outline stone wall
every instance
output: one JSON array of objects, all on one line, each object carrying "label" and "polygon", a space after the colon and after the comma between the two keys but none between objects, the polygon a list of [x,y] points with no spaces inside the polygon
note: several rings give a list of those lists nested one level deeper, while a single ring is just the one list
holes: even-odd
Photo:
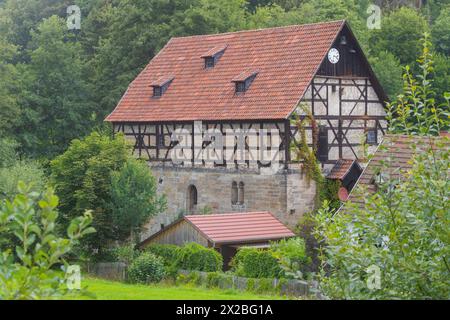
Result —
[{"label": "stone wall", "polygon": [[[244,169],[166,167],[159,165],[153,165],[151,169],[158,183],[158,193],[166,195],[168,205],[166,211],[151,219],[146,225],[142,237],[142,240],[160,230],[162,226],[166,226],[184,214],[188,214],[188,187],[193,184],[197,189],[198,200],[194,213],[199,214],[209,207],[211,213],[247,212],[254,211],[270,211],[284,223],[291,227],[295,226],[301,216],[307,211],[311,210],[314,202],[315,190],[314,182],[307,183],[305,177],[297,170],[292,169],[286,170],[282,169],[275,173],[268,171]],[[232,182],[244,182],[244,204],[232,204]]]}]

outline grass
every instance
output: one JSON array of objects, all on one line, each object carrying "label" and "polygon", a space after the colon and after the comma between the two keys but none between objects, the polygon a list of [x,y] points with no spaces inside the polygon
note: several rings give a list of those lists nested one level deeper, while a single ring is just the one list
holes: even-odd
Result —
[{"label": "grass", "polygon": [[[97,300],[245,300],[268,300],[283,299],[279,296],[267,296],[233,290],[205,289],[197,287],[183,286],[176,286],[164,284],[148,285],[137,285],[92,278],[85,278],[81,281],[83,287],[87,286],[87,290],[91,293],[95,295]],[[93,299],[88,297],[72,296],[71,299]]]}]

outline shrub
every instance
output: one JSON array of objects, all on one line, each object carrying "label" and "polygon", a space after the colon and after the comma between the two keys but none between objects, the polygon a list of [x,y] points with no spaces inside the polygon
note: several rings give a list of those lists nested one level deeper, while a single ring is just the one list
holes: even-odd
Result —
[{"label": "shrub", "polygon": [[198,244],[194,243],[190,243],[179,249],[176,266],[180,269],[189,270],[206,271],[204,272],[220,271],[223,265],[223,261],[222,257],[218,252],[211,248],[206,248]]},{"label": "shrub", "polygon": [[145,284],[154,282],[158,282],[162,280],[165,274],[164,266],[161,258],[156,256],[149,252],[144,252],[137,258],[133,262],[128,269],[128,281],[132,283],[141,283]]},{"label": "shrub", "polygon": [[219,286],[221,275],[221,273],[219,272],[210,272],[212,273],[208,273],[206,279],[206,287],[209,288],[218,288]]},{"label": "shrub", "polygon": [[241,276],[253,278],[275,278],[284,276],[284,273],[278,262],[277,258],[270,251],[251,248],[241,248],[238,252],[234,258],[232,264],[234,270],[236,274]]},{"label": "shrub", "polygon": [[297,278],[303,278],[303,274],[308,265],[311,263],[311,259],[307,257],[305,243],[304,239],[298,238],[291,238],[289,239],[284,239],[280,241],[272,243],[270,250],[272,253],[278,260],[281,267],[285,272],[285,275],[290,277]]},{"label": "shrub", "polygon": [[[59,214],[57,210],[59,199],[54,194],[52,189],[48,189],[41,196],[31,191],[30,187],[20,181],[17,194],[12,201],[7,200],[0,203],[0,243],[4,238],[17,240],[18,245],[11,249],[3,251],[0,255],[0,300],[20,300],[53,299],[61,298],[69,293],[67,285],[71,281],[75,271],[70,272],[66,257],[82,237],[95,231],[90,225],[92,221],[91,213],[86,211],[83,215],[72,220],[67,230],[67,238],[61,238],[58,234],[59,225],[57,221]],[[61,272],[61,267],[66,273]]]},{"label": "shrub", "polygon": [[157,256],[161,257],[162,260],[165,266],[168,267],[173,266],[177,261],[178,256],[180,249],[178,246],[170,244],[153,244],[144,249],[146,250],[145,251],[149,252]]},{"label": "shrub", "polygon": [[140,252],[136,250],[134,245],[133,244],[129,244],[119,247],[115,248],[112,250],[115,260],[126,263],[127,265],[131,265],[132,262],[139,256]]}]

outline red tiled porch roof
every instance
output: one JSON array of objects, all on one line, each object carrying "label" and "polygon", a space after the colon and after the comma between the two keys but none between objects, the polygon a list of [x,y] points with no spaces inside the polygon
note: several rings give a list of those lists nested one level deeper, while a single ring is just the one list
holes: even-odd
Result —
[{"label": "red tiled porch roof", "polygon": [[[330,22],[219,34],[172,38],[130,85],[115,109],[105,120],[113,122],[147,122],[209,120],[286,119],[292,112],[304,93],[336,37],[345,25],[345,21]],[[233,78],[247,70],[258,70],[258,75],[247,92],[236,96]],[[152,83],[167,76],[174,76],[172,83],[166,92],[159,99],[152,99]],[[226,50],[213,68],[204,68],[203,56],[226,46]]]},{"label": "red tiled porch roof", "polygon": [[355,160],[347,159],[340,159],[333,167],[330,172],[327,176],[328,179],[334,179],[341,180],[344,178],[351,168]]},{"label": "red tiled porch roof", "polygon": [[295,236],[295,234],[269,212],[252,212],[248,213],[236,213],[222,214],[200,215],[188,215],[183,218],[190,223],[211,242],[216,243],[236,243],[275,240]]}]

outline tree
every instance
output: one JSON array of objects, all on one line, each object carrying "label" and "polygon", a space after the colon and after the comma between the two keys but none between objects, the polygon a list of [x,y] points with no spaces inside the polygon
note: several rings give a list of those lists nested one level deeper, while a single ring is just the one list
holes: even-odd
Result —
[{"label": "tree", "polygon": [[433,38],[435,47],[437,52],[441,53],[448,56],[450,55],[450,4],[442,9],[439,16],[434,23],[432,27],[432,31],[431,31]]},{"label": "tree", "polygon": [[120,240],[125,240],[131,236],[132,240],[138,233],[141,229],[141,227],[150,217],[163,211],[165,204],[165,198],[157,196],[156,182],[147,164],[138,160],[129,159],[120,170],[112,173],[111,178],[111,206],[113,223],[116,230],[116,237]]},{"label": "tree", "polygon": [[441,104],[445,102],[444,96],[445,92],[449,92],[450,88],[450,58],[441,54],[435,54],[434,57],[434,61],[433,86],[437,97],[436,102]]},{"label": "tree", "polygon": [[80,44],[71,40],[64,20],[55,16],[42,21],[32,35],[30,54],[31,62],[23,69],[24,87],[21,99],[23,114],[23,121],[20,133],[23,151],[28,154],[50,158],[64,150],[72,139],[86,134],[92,122],[92,107],[89,101],[89,91],[83,75],[83,63],[81,59],[82,51]]},{"label": "tree", "polygon": [[13,128],[17,125],[20,112],[17,100],[17,92],[19,89],[18,76],[16,67],[11,63],[16,53],[16,47],[7,42],[0,36],[0,137],[11,136]]},{"label": "tree", "polygon": [[[104,4],[101,9],[94,11],[87,18],[89,29],[82,29],[84,34],[90,34],[90,43],[98,43],[97,47],[85,49],[91,51],[95,48],[95,53],[89,63],[92,74],[89,81],[95,85],[95,101],[101,118],[111,112],[126,89],[128,85],[165,44],[171,36],[177,34],[177,27],[183,23],[184,16],[183,12],[195,4],[197,0],[121,0],[116,2],[111,6]],[[102,37],[96,38],[94,34],[99,24]]]},{"label": "tree", "polygon": [[122,135],[117,135],[113,139],[109,133],[94,132],[82,140],[76,139],[72,141],[66,152],[54,159],[51,163],[51,182],[55,187],[56,193],[61,200],[60,209],[62,215],[60,219],[63,226],[67,226],[70,220],[86,210],[92,210],[93,220],[93,225],[96,229],[97,233],[86,238],[82,243],[86,252],[90,254],[93,249],[103,249],[111,240],[115,239],[111,207],[111,173],[121,169],[132,154],[129,146]]},{"label": "tree", "polygon": [[383,51],[385,52],[380,52],[377,56],[369,58],[369,60],[373,69],[385,91],[390,98],[394,98],[401,93],[402,89],[402,78],[403,70],[398,59],[391,53],[387,51]]},{"label": "tree", "polygon": [[369,41],[369,46],[372,54],[378,54],[387,50],[397,57],[402,65],[411,64],[413,63],[420,52],[420,40],[424,32],[428,31],[428,26],[426,21],[418,12],[411,8],[405,7],[401,7],[400,9],[393,11],[388,15],[382,18],[380,30],[374,30],[371,34]]},{"label": "tree", "polygon": [[37,161],[29,160],[17,160],[11,165],[4,167],[0,167],[0,201],[4,199],[13,199],[17,193],[17,184],[21,181],[29,185],[30,190],[34,192],[41,193],[45,190],[47,180],[43,168]]},{"label": "tree", "polygon": [[36,0],[32,1],[26,0],[6,0],[3,6],[0,10],[0,34],[4,35],[6,40],[18,48],[18,53],[14,60],[17,62],[28,63],[30,58],[27,51],[31,37],[31,33],[43,20],[55,15],[62,17],[66,17],[66,11],[67,7],[75,3],[80,5],[85,1],[81,0],[61,0],[57,1],[53,0]]},{"label": "tree", "polygon": [[0,241],[6,236],[11,235],[17,239],[19,243],[14,249],[2,252],[0,256],[0,299],[12,299],[16,300],[23,299],[40,299],[59,298],[68,293],[68,288],[64,287],[66,276],[56,267],[62,267],[63,271],[67,269],[68,264],[64,258],[81,238],[96,231],[90,225],[92,218],[89,212],[72,220],[67,230],[67,238],[58,237],[56,232],[58,212],[56,210],[58,199],[50,188],[41,198],[30,191],[25,184],[19,183],[19,193],[12,202],[8,200],[0,204]]},{"label": "tree", "polygon": [[[323,265],[321,270],[320,281],[321,290],[328,297],[334,299],[448,299],[450,285],[449,278],[450,240],[448,231],[450,227],[450,210],[448,200],[450,196],[450,150],[448,137],[439,141],[430,139],[429,147],[421,145],[422,151],[411,160],[412,168],[409,172],[401,175],[401,182],[394,176],[378,186],[378,191],[374,194],[370,194],[363,188],[354,190],[356,196],[361,198],[362,208],[359,204],[346,203],[345,211],[336,213],[325,206],[316,217],[317,223],[316,235],[323,245],[322,256]],[[381,277],[376,280],[378,270]]]},{"label": "tree", "polygon": [[0,168],[9,166],[13,164],[16,160],[17,159],[17,155],[16,150],[18,146],[17,142],[11,139],[7,138],[1,138],[0,141]]},{"label": "tree", "polygon": [[450,94],[445,92],[443,98],[446,102],[441,105],[438,104],[433,86],[432,74],[434,70],[433,54],[431,51],[431,43],[429,40],[429,36],[426,32],[424,37],[421,41],[423,49],[422,54],[418,60],[419,66],[421,73],[413,77],[409,66],[405,67],[403,93],[399,95],[396,100],[388,104],[388,110],[389,132],[396,133],[420,135],[439,135],[441,131],[448,130],[449,126]]}]

